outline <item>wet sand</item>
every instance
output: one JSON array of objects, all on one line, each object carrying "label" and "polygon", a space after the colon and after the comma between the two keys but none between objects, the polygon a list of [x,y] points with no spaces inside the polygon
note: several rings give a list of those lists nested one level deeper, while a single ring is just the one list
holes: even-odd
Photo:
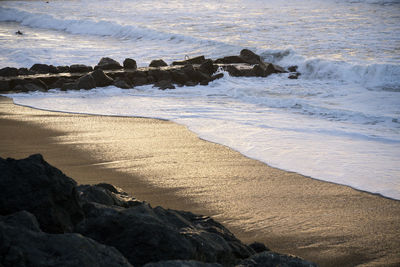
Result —
[{"label": "wet sand", "polygon": [[120,187],[138,198],[149,202],[154,206],[161,205],[169,208],[187,210],[212,216],[230,229],[244,242],[261,241],[274,250],[285,253],[295,254],[324,266],[400,266],[400,202],[352,189],[348,187],[320,181],[297,174],[280,170],[244,156],[226,147],[202,140],[183,126],[167,121],[153,119],[94,116],[41,111],[12,104],[11,100],[0,97],[0,157],[22,158],[34,153],[42,153],[46,160],[80,183],[91,183],[108,182]]}]

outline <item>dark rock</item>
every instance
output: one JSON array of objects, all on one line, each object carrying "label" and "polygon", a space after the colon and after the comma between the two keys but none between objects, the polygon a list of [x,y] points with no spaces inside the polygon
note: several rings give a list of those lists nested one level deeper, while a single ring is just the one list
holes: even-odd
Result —
[{"label": "dark rock", "polygon": [[76,190],[76,182],[66,176],[59,170],[53,167],[43,160],[42,155],[33,155],[25,159],[19,160],[0,158],[0,215],[8,215],[19,211],[26,210],[34,214],[39,221],[40,227],[43,231],[51,233],[62,233],[72,231],[75,224],[82,220],[83,216],[82,210],[78,202],[78,196]]},{"label": "dark rock", "polygon": [[301,74],[298,72],[296,72],[291,74],[287,77],[290,79],[298,79],[298,78]]},{"label": "dark rock", "polygon": [[127,81],[122,78],[119,77],[114,81],[113,85],[119,88],[124,89],[128,89],[132,88],[132,84],[131,86]]},{"label": "dark rock", "polygon": [[93,186],[85,185],[81,185],[77,187],[81,201],[86,202],[93,202],[105,205],[112,206],[118,206],[127,208],[135,206],[142,203],[135,199],[136,198],[131,197],[120,189],[113,186],[113,185],[102,183]]},{"label": "dark rock", "polygon": [[17,35],[23,35],[23,33],[19,30],[16,32],[14,33]]},{"label": "dark rock", "polygon": [[298,68],[299,67],[295,65],[293,66],[289,66],[288,69],[289,72],[296,72]]},{"label": "dark rock", "polygon": [[6,67],[1,69],[0,70],[0,76],[6,77],[17,76],[19,75],[18,70],[17,68],[10,67]]},{"label": "dark rock", "polygon": [[225,67],[225,69],[229,74],[230,76],[237,77],[244,76],[244,75],[238,68],[233,65],[229,65]]},{"label": "dark rock", "polygon": [[127,209],[102,205],[97,203],[89,202],[83,205],[87,218],[79,224],[77,228],[80,233],[104,244],[115,247],[127,257],[131,264],[140,266],[146,263],[164,260],[173,260],[177,259],[186,260],[199,260],[207,262],[218,262],[226,265],[235,263],[239,260],[247,257],[254,253],[251,249],[240,242],[225,228],[220,224],[208,217],[200,216],[187,212],[168,210],[159,207],[152,209],[146,202]]},{"label": "dark rock", "polygon": [[85,89],[87,90],[92,89],[96,87],[96,84],[94,79],[91,74],[86,74],[78,79],[76,83],[77,89]]},{"label": "dark rock", "polygon": [[114,248],[103,245],[96,242],[79,234],[50,234],[42,232],[39,228],[35,216],[25,210],[8,216],[0,216],[0,235],[1,239],[0,246],[0,266],[11,266],[93,266],[131,266],[127,260]]},{"label": "dark rock", "polygon": [[13,90],[18,92],[41,91],[47,91],[48,88],[46,84],[44,83],[39,79],[18,79],[11,81],[10,86],[10,87]]},{"label": "dark rock", "polygon": [[211,77],[211,81],[213,81],[224,77],[224,74],[223,73],[220,73],[216,74]]},{"label": "dark rock", "polygon": [[217,263],[206,263],[198,261],[188,260],[172,260],[168,261],[162,261],[154,263],[149,263],[144,265],[143,267],[222,267],[222,265]]},{"label": "dark rock", "polygon": [[170,72],[172,80],[175,82],[175,83],[183,85],[184,84],[190,80],[189,76],[185,74],[186,73],[182,70],[173,70]]},{"label": "dark rock", "polygon": [[58,71],[56,67],[52,65],[42,64],[34,64],[29,70],[35,73],[42,74],[46,74],[50,73],[54,74],[58,73]]},{"label": "dark rock", "polygon": [[38,84],[32,83],[27,83],[23,85],[23,89],[20,91],[29,92],[36,91],[40,91],[45,92],[46,90],[45,88],[37,85]]},{"label": "dark rock", "polygon": [[258,242],[254,242],[250,244],[249,243],[249,247],[253,249],[256,253],[264,252],[265,251],[270,251],[270,249],[266,247],[263,243]]},{"label": "dark rock", "polygon": [[161,67],[168,66],[168,64],[164,61],[161,59],[157,60],[152,60],[150,64],[149,63],[149,67]]},{"label": "dark rock", "polygon": [[128,58],[126,58],[123,63],[123,67],[126,69],[131,69],[136,70],[137,68],[137,64],[135,60]]},{"label": "dark rock", "polygon": [[163,81],[159,81],[155,83],[153,87],[157,87],[161,90],[171,89],[175,89],[175,86],[170,82],[172,81],[166,80],[161,80]]},{"label": "dark rock", "polygon": [[113,59],[107,57],[103,57],[95,67],[94,69],[112,70],[116,70],[124,68],[120,65],[121,64]]},{"label": "dark rock", "polygon": [[254,75],[254,76],[259,77],[266,77],[271,74],[267,69],[267,66],[264,64],[258,64],[253,67],[252,71]]},{"label": "dark rock", "polygon": [[189,81],[184,84],[186,86],[193,87],[191,86],[196,86],[200,83],[199,82],[193,81]]},{"label": "dark rock", "polygon": [[1,80],[0,81],[0,92],[9,91],[10,89],[10,85],[9,81]]},{"label": "dark rock", "polygon": [[205,62],[206,60],[204,56],[197,56],[199,57],[189,58],[182,61],[175,61],[171,64],[174,65],[179,65],[196,64],[201,64]]},{"label": "dark rock", "polygon": [[73,90],[78,90],[77,83],[75,82],[67,82],[63,84],[61,88],[62,91]]},{"label": "dark rock", "polygon": [[56,67],[59,74],[60,73],[66,73],[70,72],[70,67],[68,66],[58,66]]},{"label": "dark rock", "polygon": [[242,57],[238,56],[228,56],[226,57],[220,58],[216,60],[215,61],[216,64],[229,64],[242,63],[246,63],[246,62]]},{"label": "dark rock", "polygon": [[60,88],[60,89],[62,88],[64,84],[69,83],[74,83],[74,80],[63,77],[60,78],[55,82],[48,87],[52,89],[55,88]]},{"label": "dark rock", "polygon": [[244,49],[240,52],[240,56],[245,62],[246,63],[254,65],[255,64],[259,64],[263,62],[260,56],[256,54],[250,50],[246,49]]},{"label": "dark rock", "polygon": [[59,78],[57,76],[53,76],[49,75],[50,76],[44,76],[39,78],[31,79],[36,82],[40,82],[42,87],[44,85],[45,85],[47,90],[50,86],[56,82]]},{"label": "dark rock", "polygon": [[268,65],[267,63],[267,68],[270,68],[273,72],[271,73],[287,73],[287,72],[283,67],[270,63]]},{"label": "dark rock", "polygon": [[215,73],[218,69],[218,66],[213,64],[213,61],[209,59],[207,60],[206,60],[200,65],[199,69],[200,71],[209,75],[211,75]]},{"label": "dark rock", "polygon": [[31,71],[30,71],[26,68],[19,68],[18,71],[18,75],[30,75],[35,74]]},{"label": "dark rock", "polygon": [[149,70],[148,74],[153,77],[156,82],[159,81],[167,80],[171,80],[172,79],[171,74],[166,70],[156,69],[153,69]]},{"label": "dark rock", "polygon": [[195,68],[191,65],[187,65],[182,68],[182,69],[186,75],[190,78],[190,80],[195,82],[210,81],[211,79],[212,78],[208,75],[204,73],[199,70],[193,69]]},{"label": "dark rock", "polygon": [[81,64],[74,64],[70,66],[69,67],[69,71],[70,73],[74,73],[89,72],[93,70],[94,69],[90,66],[88,66]]},{"label": "dark rock", "polygon": [[114,80],[106,74],[105,74],[103,70],[99,69],[96,70],[91,73],[91,74],[95,82],[95,84],[97,87],[101,87],[108,86],[113,84]]},{"label": "dark rock", "polygon": [[264,251],[264,252],[256,254],[242,261],[237,267],[258,267],[271,266],[294,267],[316,267],[317,265],[311,262],[309,262],[298,257],[287,255],[272,252],[268,251]]}]

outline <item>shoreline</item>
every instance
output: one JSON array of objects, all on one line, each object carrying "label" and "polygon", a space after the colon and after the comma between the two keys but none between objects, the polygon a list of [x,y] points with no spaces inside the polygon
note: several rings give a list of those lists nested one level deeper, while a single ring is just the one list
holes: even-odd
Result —
[{"label": "shoreline", "polygon": [[[2,127],[0,156],[20,158],[36,153],[42,153],[47,161],[81,183],[107,182],[120,187],[137,198],[147,201],[153,206],[160,205],[167,208],[182,209],[215,217],[245,242],[262,241],[269,247],[279,252],[291,253],[318,263],[323,266],[368,264],[373,265],[395,265],[400,262],[399,250],[400,230],[394,226],[400,222],[400,202],[383,196],[273,168],[256,160],[247,158],[239,153],[221,145],[200,139],[185,127],[169,121],[141,118],[99,116],[45,111],[14,105],[11,100],[0,97],[0,123]],[[267,210],[245,209],[257,207],[242,202],[256,200],[267,201],[258,205],[267,205]],[[122,126],[119,131],[99,133],[107,124],[110,128],[115,125]],[[136,151],[125,151],[127,143]],[[230,204],[226,202],[231,196],[235,197]],[[125,130],[133,132],[119,136]],[[140,140],[123,139],[131,136]],[[265,187],[272,191],[266,194]],[[245,195],[250,191],[254,196]],[[200,183],[193,187],[190,183]],[[370,248],[375,244],[378,248]]]},{"label": "shoreline", "polygon": [[[325,180],[307,175],[299,173],[295,171],[288,170],[270,165],[269,163],[261,161],[259,159],[244,155],[239,151],[233,148],[224,145],[198,136],[198,139],[207,142],[226,147],[238,153],[251,160],[257,161],[270,167],[284,172],[292,173],[300,175],[304,178],[311,179],[317,181],[350,188],[361,193],[364,193],[383,198],[394,201],[400,202],[400,199],[398,199],[383,195],[381,193],[377,193],[364,190],[346,184],[336,183],[331,181]],[[27,105],[13,103],[14,105],[26,108],[47,112],[55,113],[76,115],[91,116],[109,117],[118,118],[133,118],[154,120],[161,121],[170,122],[182,126],[188,130],[192,132],[186,125],[182,124],[166,119],[154,117],[131,116],[113,115],[103,115],[87,113],[74,113],[74,112],[50,110],[32,107]],[[0,95],[0,99],[5,96]],[[8,98],[11,100],[12,102],[12,98]]]}]

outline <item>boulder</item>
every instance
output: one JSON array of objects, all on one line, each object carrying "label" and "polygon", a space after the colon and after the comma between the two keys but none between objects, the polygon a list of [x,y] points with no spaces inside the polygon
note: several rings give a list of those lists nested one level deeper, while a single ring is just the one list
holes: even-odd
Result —
[{"label": "boulder", "polygon": [[30,71],[26,68],[19,68],[18,71],[18,75],[30,75],[35,74],[31,71]]},{"label": "boulder", "polygon": [[301,74],[298,72],[294,72],[296,73],[292,73],[287,77],[290,79],[298,79]]},{"label": "boulder", "polygon": [[249,267],[272,266],[276,266],[289,267],[293,266],[298,267],[316,267],[317,265],[311,262],[309,262],[301,258],[293,256],[276,253],[269,251],[266,251],[253,255],[247,259],[243,260],[237,267]]},{"label": "boulder", "polygon": [[218,66],[213,64],[213,61],[211,59],[207,59],[200,65],[199,69],[200,71],[209,75],[211,75],[215,73],[218,69]]},{"label": "boulder", "polygon": [[157,59],[159,60],[152,60],[150,64],[149,63],[149,67],[161,67],[168,66],[168,64],[164,61],[161,59]]},{"label": "boulder", "polygon": [[50,73],[54,74],[59,72],[58,71],[56,67],[52,65],[42,64],[34,64],[29,70],[32,72],[39,74],[46,74]]},{"label": "boulder", "polygon": [[132,85],[129,84],[129,82],[122,78],[119,77],[114,81],[113,85],[119,88],[124,89],[128,89],[132,88]]},{"label": "boulder", "polygon": [[250,50],[246,49],[244,49],[240,52],[240,56],[245,62],[246,63],[253,65],[255,64],[259,64],[263,62],[260,56],[256,54]]},{"label": "boulder", "polygon": [[168,261],[161,261],[154,263],[149,263],[144,265],[143,267],[222,267],[223,265],[216,263],[207,263],[198,261],[190,260],[172,260]]},{"label": "boulder", "polygon": [[244,76],[246,75],[235,66],[233,65],[229,65],[223,68],[228,72],[230,76],[237,77]]},{"label": "boulder", "polygon": [[153,87],[157,87],[161,90],[171,89],[175,89],[175,87],[171,82],[170,80],[161,80],[163,81],[159,81],[155,83]]},{"label": "boulder", "polygon": [[190,58],[186,59],[182,61],[175,61],[171,64],[174,65],[178,65],[195,64],[201,64],[206,61],[206,60],[204,56],[196,56],[198,57]]},{"label": "boulder", "polygon": [[35,215],[38,220],[41,229],[46,232],[53,233],[60,233],[69,232],[73,230],[75,224],[83,219],[83,213],[78,201],[78,197],[76,189],[76,182],[66,176],[59,170],[46,163],[41,155],[36,154],[22,160],[6,159],[0,158],[0,215],[8,215],[20,211],[25,210]]},{"label": "boulder", "polygon": [[25,211],[21,211],[7,216],[0,216],[0,234],[1,238],[0,247],[0,266],[11,266],[93,266],[131,266],[124,256],[114,248],[103,245],[96,242],[79,234],[50,234],[42,232],[34,215]]},{"label": "boulder", "polygon": [[113,59],[107,57],[103,57],[95,67],[94,69],[111,70],[116,70],[124,68],[120,65],[121,64]]},{"label": "boulder", "polygon": [[114,80],[106,74],[104,72],[102,69],[97,69],[91,73],[91,75],[93,78],[97,87],[101,87],[108,86],[113,84]]},{"label": "boulder", "polygon": [[288,69],[289,72],[297,72],[298,66],[294,65],[295,66],[289,66]]},{"label": "boulder", "polygon": [[94,69],[90,66],[88,66],[81,64],[74,64],[70,66],[69,67],[69,72],[72,73],[89,72],[93,70]]},{"label": "boulder", "polygon": [[61,88],[62,91],[73,90],[78,90],[77,83],[75,82],[67,82],[63,84]]},{"label": "boulder", "polygon": [[193,69],[195,68],[191,65],[187,65],[182,68],[182,69],[186,75],[190,78],[191,81],[199,83],[199,82],[206,81],[210,81],[211,79],[212,78],[208,75],[204,73],[199,70]]},{"label": "boulder", "polygon": [[270,251],[270,249],[265,246],[265,244],[258,242],[254,242],[250,244],[249,243],[249,247],[251,247],[256,253],[260,253],[266,251]]},{"label": "boulder", "polygon": [[242,57],[238,56],[228,56],[226,57],[220,58],[214,61],[214,63],[219,64],[229,64],[242,63],[246,63],[246,62]]},{"label": "boulder", "polygon": [[52,89],[55,88],[60,88],[60,89],[62,88],[64,84],[69,83],[74,83],[74,80],[72,79],[67,78],[63,77],[60,78],[55,82],[48,87]]},{"label": "boulder", "polygon": [[0,92],[2,92],[9,91],[10,89],[10,85],[9,81],[1,80],[0,81]]},{"label": "boulder", "polygon": [[133,207],[125,208],[104,205],[88,201],[83,207],[87,218],[77,226],[78,232],[99,242],[116,248],[128,259],[131,264],[140,266],[146,263],[164,260],[200,260],[206,262],[217,262],[227,265],[234,264],[240,260],[253,254],[252,249],[243,244],[237,239],[225,228],[220,224],[208,217],[195,215],[189,212],[167,210],[160,207],[152,208],[147,203],[142,203]]},{"label": "boulder", "polygon": [[86,74],[78,79],[76,83],[77,89],[85,89],[87,90],[92,89],[96,87],[96,84],[94,79],[92,75],[90,74]]},{"label": "boulder", "polygon": [[153,77],[156,82],[166,80],[170,80],[172,79],[171,74],[166,70],[156,69],[152,69],[150,70],[149,70],[148,74]]},{"label": "boulder", "polygon": [[10,67],[7,67],[0,69],[0,76],[7,77],[14,76],[18,76],[19,74],[18,69],[16,68]]},{"label": "boulder", "polygon": [[59,74],[60,73],[66,73],[70,72],[70,67],[68,66],[58,66],[56,67]]},{"label": "boulder", "polygon": [[126,69],[130,69],[135,70],[137,69],[137,64],[135,60],[134,59],[126,58],[123,63],[123,67]]},{"label": "boulder", "polygon": [[87,185],[81,185],[76,188],[79,193],[80,200],[83,202],[92,202],[101,204],[109,206],[118,206],[127,208],[135,206],[143,203],[130,196],[119,188],[114,187],[112,184],[101,183],[93,186]]},{"label": "boulder", "polygon": [[182,70],[173,70],[169,73],[171,74],[172,81],[178,84],[183,85],[190,80],[189,76]]}]

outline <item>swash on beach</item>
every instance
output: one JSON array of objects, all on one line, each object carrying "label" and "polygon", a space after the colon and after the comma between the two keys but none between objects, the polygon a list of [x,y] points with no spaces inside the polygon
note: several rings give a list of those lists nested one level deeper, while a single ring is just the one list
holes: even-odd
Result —
[{"label": "swash on beach", "polygon": [[[400,199],[400,1],[395,1],[295,0],[277,1],[246,0],[238,1],[97,1],[0,1],[0,67],[29,67],[36,63],[59,65],[82,64],[95,65],[102,56],[111,57],[121,62],[127,57],[134,58],[140,66],[145,66],[153,59],[162,58],[169,63],[190,56],[202,55],[212,58],[238,53],[242,48],[249,48],[261,55],[264,60],[284,66],[298,65],[302,75],[296,80],[287,80],[288,74],[275,74],[265,78],[234,78],[225,73],[224,79],[215,81],[208,86],[186,87],[163,91],[147,86],[124,90],[110,86],[89,91],[53,91],[11,95],[15,103],[42,109],[69,112],[108,115],[152,117],[166,119],[185,125],[202,138],[231,147],[247,156],[260,160],[272,166],[393,198]],[[19,29],[24,35],[14,35]]]}]

